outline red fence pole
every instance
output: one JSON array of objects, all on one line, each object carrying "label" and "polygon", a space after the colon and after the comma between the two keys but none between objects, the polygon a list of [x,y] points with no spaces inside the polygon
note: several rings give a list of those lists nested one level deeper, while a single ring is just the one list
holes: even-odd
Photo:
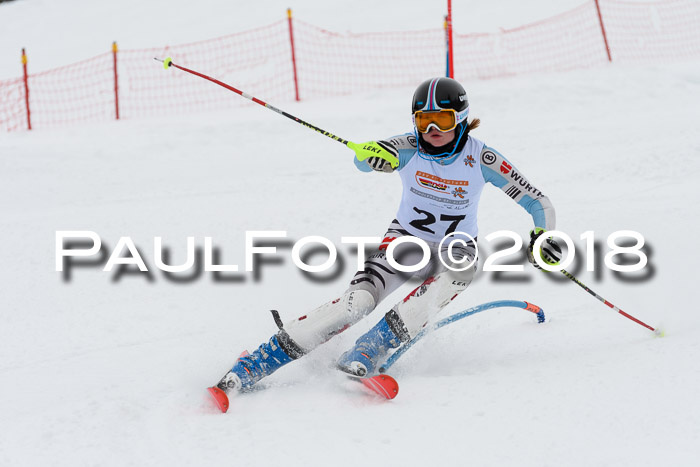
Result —
[{"label": "red fence pole", "polygon": [[448,0],[447,30],[448,38],[448,65],[449,77],[454,79],[454,70],[453,47],[452,20],[452,1]]},{"label": "red fence pole", "polygon": [[32,130],[31,122],[29,102],[29,90],[28,83],[27,62],[27,58],[26,53],[24,48],[22,48],[22,59],[24,80],[25,96],[26,111],[27,117],[28,130]]},{"label": "red fence pole", "polygon": [[601,11],[599,3],[599,0],[595,0],[595,3],[600,24],[601,29],[608,58],[609,62],[612,62],[611,54],[609,46],[607,39],[606,32],[604,25]]},{"label": "red fence pole", "polygon": [[119,101],[118,84],[117,61],[117,56],[118,48],[115,40],[112,45],[113,59],[114,81],[115,103],[116,119],[119,120]]},{"label": "red fence pole", "polygon": [[298,81],[296,64],[295,53],[294,38],[293,33],[292,16],[292,12],[291,8],[288,8],[287,11],[289,32],[291,48],[292,60],[294,81],[295,93],[295,100],[297,101],[301,100],[299,98]]}]

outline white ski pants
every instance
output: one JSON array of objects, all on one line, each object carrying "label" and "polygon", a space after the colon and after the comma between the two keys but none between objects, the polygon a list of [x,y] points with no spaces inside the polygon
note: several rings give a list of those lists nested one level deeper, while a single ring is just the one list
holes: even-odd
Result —
[{"label": "white ski pants", "polygon": [[[458,268],[463,267],[450,261],[447,252],[447,241],[439,253],[437,243],[426,242],[430,248],[430,262],[416,273],[402,273],[389,264],[386,253],[388,244],[397,238],[410,234],[394,219],[385,235],[380,249],[366,260],[363,270],[357,272],[346,291],[341,297],[324,304],[303,316],[285,324],[284,328],[294,342],[307,352],[354,324],[374,310],[386,297],[411,278],[419,278],[423,282],[391,309],[401,320],[406,335],[403,340],[414,337],[429,321],[471,283],[476,270],[476,248],[473,242],[463,246],[454,245],[451,256],[457,261],[467,258],[465,265],[474,259],[472,266],[463,271],[454,271],[446,267],[437,257],[440,253],[445,263]],[[414,245],[404,244],[395,248],[393,256],[400,265],[417,265],[423,257],[423,251]]]}]

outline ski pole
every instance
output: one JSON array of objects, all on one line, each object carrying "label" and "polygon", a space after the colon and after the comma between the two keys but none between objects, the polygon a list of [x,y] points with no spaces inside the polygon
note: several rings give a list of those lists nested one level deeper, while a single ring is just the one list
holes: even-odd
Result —
[{"label": "ski pole", "polygon": [[389,162],[392,168],[398,167],[399,163],[398,157],[388,150],[383,143],[370,142],[359,144],[346,140],[279,109],[251,95],[225,83],[209,76],[176,64],[169,57],[163,60],[154,58],[157,61],[161,62],[166,70],[173,67],[202,78],[214,83],[238,94],[245,98],[288,118],[302,125],[343,144],[354,151],[358,160],[363,161],[371,157],[378,157]]},{"label": "ski pole", "polygon": [[559,271],[568,278],[577,284],[600,301],[615,311],[642,326],[652,331],[656,336],[663,337],[664,333],[660,328],[654,328],[620,309],[596,293],[567,271],[563,269]]},{"label": "ski pole", "polygon": [[533,313],[537,316],[538,323],[545,323],[545,318],[544,311],[538,306],[525,301],[507,300],[499,300],[478,305],[463,311],[456,313],[437,322],[432,326],[421,331],[411,340],[399,347],[386,361],[379,369],[379,373],[384,373],[412,346],[429,332],[436,330],[456,321],[483,311],[495,308],[506,307],[512,307],[524,309]]},{"label": "ski pole", "polygon": [[331,133],[306,122],[265,102],[238,89],[209,76],[187,68],[174,63],[170,57],[164,60],[153,58],[157,61],[162,62],[165,69],[173,67],[210,81],[238,94],[245,98],[276,112],[304,126],[314,130],[322,134],[347,146],[352,143]]}]

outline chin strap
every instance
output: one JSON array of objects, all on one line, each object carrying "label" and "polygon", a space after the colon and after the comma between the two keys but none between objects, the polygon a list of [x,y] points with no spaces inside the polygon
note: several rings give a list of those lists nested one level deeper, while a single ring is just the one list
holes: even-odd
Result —
[{"label": "chin strap", "polygon": [[461,129],[460,133],[455,142],[453,149],[449,152],[447,152],[435,155],[427,154],[421,150],[419,136],[417,130],[414,125],[414,134],[416,138],[418,155],[423,159],[438,162],[440,162],[444,165],[450,164],[456,159],[459,154],[455,154],[457,148],[468,126],[467,124],[464,124]]}]

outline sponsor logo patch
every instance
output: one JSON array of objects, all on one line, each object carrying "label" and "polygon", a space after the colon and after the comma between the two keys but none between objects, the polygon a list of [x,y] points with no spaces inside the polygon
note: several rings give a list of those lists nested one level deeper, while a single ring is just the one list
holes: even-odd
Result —
[{"label": "sponsor logo patch", "polygon": [[413,187],[410,188],[410,192],[418,196],[445,204],[450,205],[445,207],[448,209],[463,209],[470,205],[470,199],[453,199],[436,196],[428,193],[423,192]]},{"label": "sponsor logo patch", "polygon": [[397,238],[398,237],[385,237],[380,245],[379,250],[386,250],[388,247],[389,243]]},{"label": "sponsor logo patch", "polygon": [[468,167],[473,167],[473,165],[475,162],[475,161],[472,155],[467,155],[467,156],[464,162],[466,163],[464,164],[470,166]]},{"label": "sponsor logo patch", "polygon": [[515,182],[525,191],[533,195],[538,198],[545,196],[542,192],[533,186],[529,184],[525,178],[521,175],[515,171],[510,171],[510,178]]},{"label": "sponsor logo patch", "polygon": [[460,197],[458,198],[464,199],[464,196],[467,192],[460,187],[458,187],[452,191],[452,195],[455,197]]},{"label": "sponsor logo patch", "polygon": [[415,176],[418,184],[422,187],[443,193],[445,192],[449,192],[448,189],[452,187],[461,187],[468,186],[469,182],[465,180],[457,180],[443,179],[432,174],[426,173],[421,171],[417,171]]},{"label": "sponsor logo patch", "polygon": [[417,179],[420,185],[434,190],[437,191],[444,191],[447,189],[447,185],[429,180],[424,178],[418,177]]},{"label": "sponsor logo patch", "polygon": [[483,153],[481,158],[483,163],[487,165],[491,165],[495,163],[497,159],[496,154],[490,151],[487,151]]},{"label": "sponsor logo patch", "polygon": [[512,167],[512,166],[505,161],[503,161],[500,167],[500,169],[501,173],[506,174],[507,174],[511,171]]},{"label": "sponsor logo patch", "polygon": [[427,291],[428,287],[431,283],[435,282],[435,278],[431,276],[427,279],[421,285],[416,288],[404,298],[403,302],[406,302],[413,297],[419,297]]}]

